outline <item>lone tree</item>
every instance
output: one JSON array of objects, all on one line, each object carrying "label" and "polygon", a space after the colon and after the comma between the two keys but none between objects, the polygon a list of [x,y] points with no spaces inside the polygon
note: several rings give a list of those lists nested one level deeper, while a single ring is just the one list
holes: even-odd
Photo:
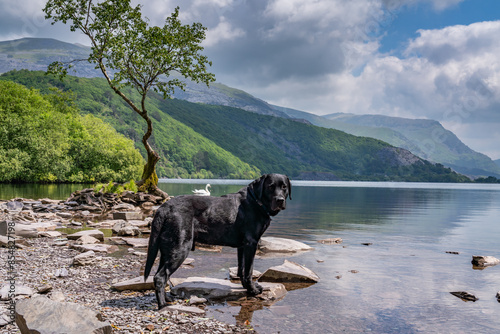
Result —
[{"label": "lone tree", "polygon": [[[185,85],[181,80],[169,77],[172,72],[178,72],[185,78],[208,85],[215,80],[215,76],[207,71],[207,65],[211,66],[211,62],[200,52],[204,49],[199,45],[205,38],[205,28],[199,23],[188,25],[182,25],[179,19],[179,7],[166,19],[163,27],[149,26],[147,18],[142,18],[140,5],[132,8],[129,0],[106,0],[102,1],[82,0],[49,0],[44,7],[45,19],[52,19],[52,25],[57,22],[70,23],[70,31],[80,31],[89,38],[92,50],[87,59],[77,59],[67,62],[55,62],[49,65],[47,72],[58,75],[63,79],[75,62],[86,61],[95,64],[105,77],[110,87],[137,113],[147,122],[147,130],[142,139],[147,155],[147,161],[140,181],[138,181],[139,190],[166,196],[157,186],[158,180],[155,167],[160,158],[148,141],[153,131],[152,123],[146,108],[146,98],[150,89],[162,93],[164,98],[170,98],[176,86],[184,90]],[[132,87],[140,94],[140,101],[135,101],[124,93],[124,87]]]}]

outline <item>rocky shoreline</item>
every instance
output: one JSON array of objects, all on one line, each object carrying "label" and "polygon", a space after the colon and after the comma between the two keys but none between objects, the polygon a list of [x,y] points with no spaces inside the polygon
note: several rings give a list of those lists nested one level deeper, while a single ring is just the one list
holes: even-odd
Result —
[{"label": "rocky shoreline", "polygon": [[[58,201],[49,199],[33,200],[19,198],[8,201],[0,201],[0,231],[4,238],[0,253],[1,259],[7,259],[12,250],[13,243],[9,243],[9,223],[14,222],[16,227],[15,255],[16,288],[21,294],[16,296],[16,303],[28,296],[44,295],[55,301],[76,303],[98,312],[111,325],[113,333],[254,333],[253,329],[248,326],[231,325],[210,318],[180,311],[158,313],[154,292],[150,290],[144,291],[119,291],[111,288],[112,284],[129,277],[140,276],[144,261],[140,250],[128,252],[119,257],[110,256],[106,251],[96,253],[95,261],[89,265],[73,265],[74,258],[83,253],[74,247],[76,241],[67,240],[67,235],[56,230],[67,228],[76,229],[83,227],[102,228],[112,228],[118,221],[128,226],[133,225],[112,218],[127,213],[137,218],[141,217],[142,226],[131,229],[133,236],[138,229],[145,233],[155,207],[162,200],[152,195],[128,192],[121,196],[95,193],[91,189],[75,192],[68,200]],[[4,324],[9,321],[8,298],[2,298],[0,305],[0,333],[21,333],[16,323]],[[1,286],[9,285],[7,279],[12,276],[7,265],[0,268]],[[113,239],[106,238],[107,242],[98,244],[112,246]]]},{"label": "rocky shoreline", "polygon": [[[15,260],[0,269],[2,296],[0,303],[0,333],[23,333],[16,324],[11,322],[9,304],[13,298],[8,293],[13,284],[9,279],[15,274],[15,302],[25,306],[27,300],[53,304],[60,308],[76,304],[94,312],[107,329],[101,332],[126,333],[255,333],[250,323],[243,321],[236,325],[227,324],[205,316],[204,308],[211,302],[209,294],[194,306],[196,296],[202,296],[204,288],[212,291],[210,278],[201,282],[183,283],[173,289],[183,289],[177,303],[167,310],[158,311],[154,292],[150,285],[136,289],[133,285],[118,289],[119,285],[128,279],[136,279],[142,275],[145,259],[149,228],[153,213],[163,200],[149,194],[126,192],[122,195],[95,193],[92,188],[73,193],[67,200],[60,201],[48,199],[33,200],[21,198],[0,202],[0,254],[3,259]],[[269,238],[262,246],[263,251],[273,252],[282,250],[286,252],[307,251],[311,247],[290,240],[290,245],[283,245],[279,238]],[[269,289],[253,302],[261,303],[282,298],[286,291],[282,284],[268,283]],[[282,270],[307,270],[289,261],[281,267],[270,268],[267,274],[270,283],[278,281]],[[230,292],[216,292],[216,294],[227,293],[233,297],[247,300],[239,282],[237,287],[229,286]],[[233,284],[218,281],[215,285]],[[17,314],[18,322],[20,316],[25,321],[22,314]],[[63,319],[69,323],[73,319]],[[299,276],[298,281],[305,279]],[[192,294],[188,291],[198,291]]]}]

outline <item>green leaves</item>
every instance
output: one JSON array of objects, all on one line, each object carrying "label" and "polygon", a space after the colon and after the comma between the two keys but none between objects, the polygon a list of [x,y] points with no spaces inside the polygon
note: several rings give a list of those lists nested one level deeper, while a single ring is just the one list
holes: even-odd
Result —
[{"label": "green leaves", "polygon": [[80,116],[71,98],[71,94],[59,92],[44,96],[35,90],[30,90],[18,84],[1,80],[0,85],[0,182],[88,182],[114,180],[126,181],[139,176],[143,160],[139,152],[134,147],[132,141],[120,135],[110,126],[93,116]]}]

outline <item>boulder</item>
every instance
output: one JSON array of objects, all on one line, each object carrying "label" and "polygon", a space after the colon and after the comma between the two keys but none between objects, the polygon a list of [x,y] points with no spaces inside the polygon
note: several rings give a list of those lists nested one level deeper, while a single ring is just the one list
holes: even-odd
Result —
[{"label": "boulder", "polygon": [[285,260],[283,264],[278,266],[272,267],[265,271],[259,279],[259,281],[268,282],[275,282],[298,283],[315,283],[319,281],[319,277],[311,270],[303,266],[293,262]]},{"label": "boulder", "polygon": [[88,251],[74,257],[72,263],[75,266],[81,266],[93,264],[96,260],[96,257],[94,251]]},{"label": "boulder", "polygon": [[[14,296],[29,296],[33,295],[34,291],[30,288],[22,285],[18,284],[14,285]],[[0,300],[5,301],[10,299],[11,289],[11,285],[9,284],[5,284],[0,290]]]},{"label": "boulder", "polygon": [[145,281],[143,276],[116,283],[112,285],[112,288],[118,290],[118,291],[129,290],[134,290],[138,291],[147,290],[152,290],[154,289],[154,285],[153,276],[149,276],[147,280]]},{"label": "boulder", "polygon": [[66,236],[70,240],[76,240],[85,235],[88,235],[93,237],[101,241],[101,242],[104,241],[104,234],[102,231],[96,230],[84,230],[77,232]]},{"label": "boulder", "polygon": [[472,265],[480,268],[485,267],[498,265],[500,262],[500,260],[492,256],[479,256],[473,255],[471,263],[474,264]]},{"label": "boulder", "polygon": [[115,223],[112,229],[113,233],[117,234],[119,236],[136,236],[140,234],[140,231],[138,227],[133,225],[126,221],[122,220]]},{"label": "boulder", "polygon": [[30,299],[25,299],[17,302],[16,309],[16,322],[22,334],[35,333],[46,334],[53,333],[79,334],[84,333],[98,333],[105,334],[112,333],[112,328],[109,322],[105,321],[100,313],[75,303],[53,301],[44,296],[37,296]]},{"label": "boulder", "polygon": [[273,252],[280,253],[292,253],[312,250],[313,248],[301,242],[290,239],[283,238],[269,237],[264,237],[260,240],[258,248],[260,252],[267,253]]},{"label": "boulder", "polygon": [[[171,289],[171,294],[185,298],[194,295],[210,300],[236,300],[241,298],[247,296],[246,290],[239,284],[233,283],[227,280],[204,277],[191,277],[184,280],[171,280],[171,284],[175,286]],[[286,293],[286,289],[282,284],[262,283],[264,289],[263,293],[257,296],[258,297],[264,299],[277,299],[283,297]]]}]

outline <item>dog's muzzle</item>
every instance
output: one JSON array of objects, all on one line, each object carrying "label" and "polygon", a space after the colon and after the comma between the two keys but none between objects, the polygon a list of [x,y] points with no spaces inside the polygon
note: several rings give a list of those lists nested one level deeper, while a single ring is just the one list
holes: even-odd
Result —
[{"label": "dog's muzzle", "polygon": [[276,197],[273,202],[274,205],[273,206],[271,209],[274,211],[285,210],[286,208],[286,201],[284,197]]}]

